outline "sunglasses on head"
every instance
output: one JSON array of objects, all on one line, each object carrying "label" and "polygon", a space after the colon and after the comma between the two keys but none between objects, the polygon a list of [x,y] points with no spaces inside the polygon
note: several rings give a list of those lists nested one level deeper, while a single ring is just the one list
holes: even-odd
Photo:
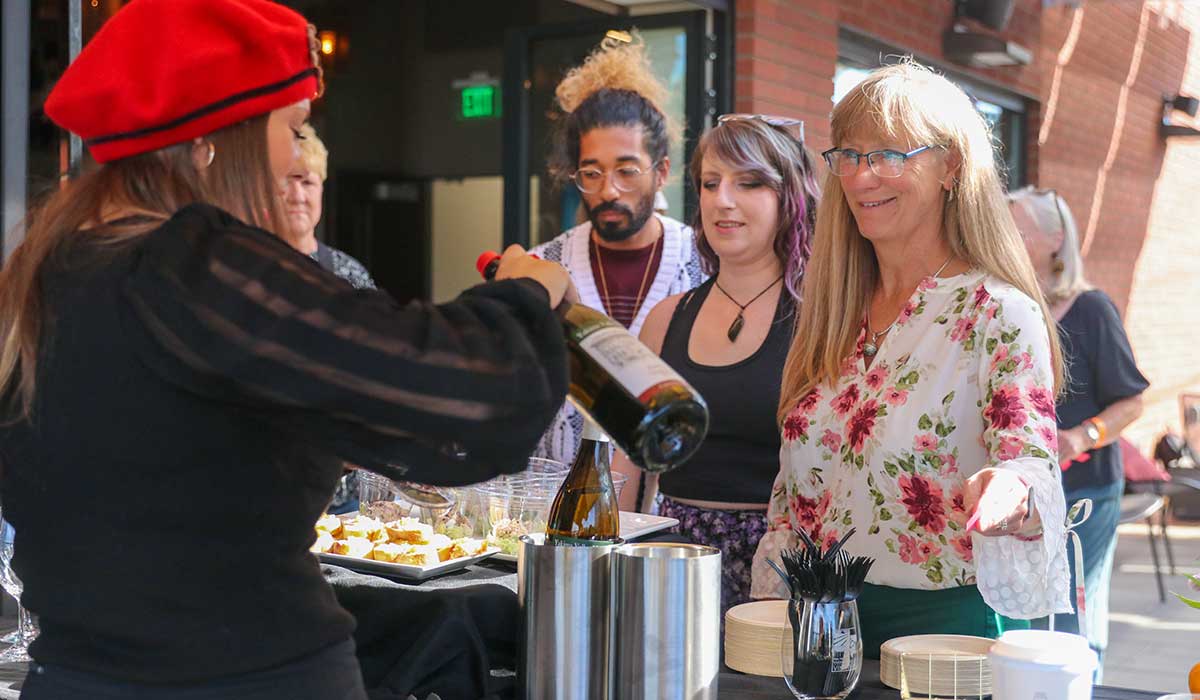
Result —
[{"label": "sunglasses on head", "polygon": [[[721,114],[717,119],[718,125],[729,122],[742,121],[759,121],[786,131],[800,142],[804,142],[804,120],[775,115],[740,113]],[[796,128],[799,133],[792,133],[791,128]]]}]

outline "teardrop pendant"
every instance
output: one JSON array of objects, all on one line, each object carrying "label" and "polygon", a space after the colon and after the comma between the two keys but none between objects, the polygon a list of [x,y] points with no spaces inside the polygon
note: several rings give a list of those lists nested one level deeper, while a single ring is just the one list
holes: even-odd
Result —
[{"label": "teardrop pendant", "polygon": [[743,314],[740,312],[731,324],[727,332],[727,336],[731,342],[735,342],[743,327],[744,323],[744,319]]},{"label": "teardrop pendant", "polygon": [[873,343],[869,342],[865,342],[863,346],[863,355],[868,358],[873,358],[878,351],[878,347]]}]

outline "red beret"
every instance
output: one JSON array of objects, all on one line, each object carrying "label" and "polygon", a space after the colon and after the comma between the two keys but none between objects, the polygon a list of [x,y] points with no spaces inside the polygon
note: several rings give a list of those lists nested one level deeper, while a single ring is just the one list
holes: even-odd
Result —
[{"label": "red beret", "polygon": [[80,136],[97,162],[107,162],[180,143],[318,94],[318,79],[306,20],[297,12],[269,0],[133,0],[105,23],[63,75],[45,102],[45,112],[56,124]]}]

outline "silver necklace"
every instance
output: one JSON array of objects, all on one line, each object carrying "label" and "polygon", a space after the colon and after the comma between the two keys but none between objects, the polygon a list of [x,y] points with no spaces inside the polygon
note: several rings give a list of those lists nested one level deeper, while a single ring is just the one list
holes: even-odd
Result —
[{"label": "silver necklace", "polygon": [[[883,329],[877,332],[871,331],[870,316],[870,305],[869,301],[865,311],[866,319],[866,334],[870,335],[870,340],[864,342],[863,349],[863,355],[867,358],[873,358],[877,353],[879,349],[879,338],[887,334],[896,324],[902,315],[897,315],[893,322]],[[944,270],[953,258],[952,254],[931,277],[937,278]]]}]

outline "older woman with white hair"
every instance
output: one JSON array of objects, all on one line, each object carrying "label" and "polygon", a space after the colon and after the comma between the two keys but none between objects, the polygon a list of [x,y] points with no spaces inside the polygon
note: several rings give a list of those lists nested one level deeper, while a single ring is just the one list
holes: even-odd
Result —
[{"label": "older woman with white hair", "polygon": [[[1010,194],[1010,207],[1059,330],[1069,376],[1066,389],[1057,406],[1058,442],[1066,500],[1070,506],[1086,498],[1094,504],[1090,517],[1076,529],[1080,536],[1084,570],[1086,629],[1090,645],[1102,656],[1107,643],[1109,587],[1124,480],[1122,457],[1117,439],[1121,431],[1143,412],[1142,394],[1149,384],[1138,369],[1118,311],[1108,295],[1087,283],[1074,217],[1064,199],[1054,191],[1027,187]],[[1078,620],[1072,615],[1056,620],[1056,629],[1079,631]]]},{"label": "older woman with white hair", "polygon": [[354,257],[317,239],[315,231],[322,215],[323,184],[327,177],[328,151],[310,124],[304,124],[299,130],[299,144],[300,156],[287,176],[284,197],[285,212],[289,226],[286,239],[292,247],[316,260],[322,267],[360,289],[376,289],[375,284],[366,268]]},{"label": "older woman with white hair", "polygon": [[1065,507],[1055,449],[1054,398],[1061,368],[1057,336],[1005,200],[985,123],[958,86],[908,60],[873,72],[834,107],[831,125],[833,147],[822,154],[829,167],[814,232],[815,249],[803,284],[803,302],[783,376],[778,415],[782,433],[781,465],[768,508],[768,529],[755,556],[752,591],[756,597],[786,596],[786,589],[765,561],[796,545],[801,529],[816,542],[833,543],[857,529],[846,550],[876,559],[859,601],[865,655],[875,657],[886,639],[918,633],[952,633],[994,637],[1004,630],[1029,626],[1028,620],[1070,610],[1065,544]]}]

